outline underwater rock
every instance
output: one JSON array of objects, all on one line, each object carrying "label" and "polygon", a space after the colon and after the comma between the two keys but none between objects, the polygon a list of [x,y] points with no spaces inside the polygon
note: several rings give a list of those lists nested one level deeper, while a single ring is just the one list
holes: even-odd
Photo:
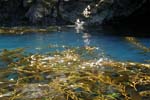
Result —
[{"label": "underwater rock", "polygon": [[[25,84],[22,86],[17,87],[16,92],[20,94],[21,95],[17,97],[17,96],[13,98],[22,99],[20,100],[25,100],[29,99],[29,100],[46,98],[46,97],[50,97],[54,99],[58,97],[56,96],[59,96],[63,98],[63,95],[62,94],[57,92],[53,87],[47,84],[40,84],[34,83],[36,84]],[[10,92],[0,95],[0,98],[9,97],[14,95],[14,94],[13,92]]]},{"label": "underwater rock", "polygon": [[46,95],[46,91],[49,92],[47,91],[52,91],[53,89],[47,84],[41,85],[43,84],[26,84],[28,85],[24,85],[22,88],[18,89],[21,93],[21,94],[25,94],[23,95],[25,99],[26,97],[26,99],[29,98],[39,98],[43,96],[48,95],[47,93]]}]

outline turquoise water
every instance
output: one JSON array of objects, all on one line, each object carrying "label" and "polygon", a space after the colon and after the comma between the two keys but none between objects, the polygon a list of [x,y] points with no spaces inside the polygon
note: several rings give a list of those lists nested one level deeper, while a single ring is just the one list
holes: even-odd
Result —
[{"label": "turquoise water", "polygon": [[[140,49],[139,49],[134,45],[129,42],[125,39],[125,36],[112,35],[111,33],[109,34],[97,31],[94,31],[77,33],[73,30],[68,30],[70,31],[53,32],[41,34],[42,33],[33,33],[25,34],[19,35],[21,34],[15,35],[0,35],[0,51],[4,49],[10,49],[21,48],[25,48],[26,52],[35,53],[46,53],[50,51],[60,50],[64,50],[61,48],[58,47],[60,46],[78,47],[87,46],[93,46],[97,47],[98,51],[98,55],[104,54],[106,57],[117,60],[122,61],[127,61],[142,62],[146,62],[150,57],[150,53],[148,52],[144,52]],[[150,40],[149,38],[141,37],[137,37],[138,40],[147,47],[150,46]],[[59,48],[49,48],[47,47],[51,45],[59,46],[57,47]]]}]

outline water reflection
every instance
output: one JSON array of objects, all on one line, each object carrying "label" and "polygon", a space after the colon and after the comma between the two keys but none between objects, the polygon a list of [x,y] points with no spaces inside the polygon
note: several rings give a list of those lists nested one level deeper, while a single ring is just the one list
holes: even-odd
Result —
[{"label": "water reflection", "polygon": [[91,35],[88,33],[83,33],[82,37],[83,39],[84,45],[85,47],[89,46],[91,39],[90,41]]},{"label": "water reflection", "polygon": [[[20,48],[26,48],[26,51],[32,53],[43,53],[41,54],[47,53],[53,51],[59,50],[60,51],[66,49],[64,48],[73,47],[87,47],[88,50],[92,48],[88,48],[89,46],[98,48],[97,53],[98,51],[97,56],[100,56],[106,54],[105,55],[109,58],[110,56],[110,58],[122,61],[129,61],[144,62],[145,60],[149,60],[150,54],[149,52],[143,54],[143,49],[136,48],[138,49],[132,48],[137,46],[135,46],[133,46],[133,41],[132,44],[130,40],[130,42],[125,39],[126,36],[124,35],[118,36],[120,35],[114,34],[108,34],[112,32],[105,32],[100,29],[102,28],[97,28],[101,30],[97,31],[93,29],[94,30],[80,30],[80,34],[77,34],[74,29],[70,30],[70,28],[66,28],[66,31],[62,30],[62,32],[54,32],[42,34],[36,33],[38,34],[32,33],[34,34],[13,35],[0,35],[0,51],[1,51],[5,48],[9,50],[11,49]],[[137,47],[138,46],[143,48],[146,48],[144,46],[145,46],[148,48],[147,50],[147,52],[150,41],[149,38],[138,37],[135,38],[138,39]],[[143,46],[140,46],[142,43]],[[134,39],[129,38],[132,40]],[[130,32],[130,33],[134,34],[131,32]],[[122,34],[124,33],[119,33]],[[142,55],[141,53],[142,51]]]},{"label": "water reflection", "polygon": [[75,23],[75,27],[76,33],[79,33],[83,31],[84,29],[83,25],[85,24],[84,21],[79,20],[81,19],[77,19]]}]

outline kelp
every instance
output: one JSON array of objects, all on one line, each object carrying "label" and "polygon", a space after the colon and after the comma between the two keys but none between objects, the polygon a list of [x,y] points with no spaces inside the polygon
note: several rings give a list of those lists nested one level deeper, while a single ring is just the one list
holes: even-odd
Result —
[{"label": "kelp", "polygon": [[[150,64],[145,64],[133,62],[120,62],[108,59],[104,57],[98,58],[95,53],[96,51],[96,47],[91,47],[86,47],[71,48],[67,47],[63,51],[51,52],[47,54],[26,54],[23,49],[11,50],[3,50],[0,54],[1,62],[7,62],[7,59],[2,59],[5,57],[11,59],[9,63],[3,65],[6,67],[0,69],[0,99],[3,100],[147,100],[150,94],[149,90],[150,80]],[[86,57],[90,57],[90,59],[86,59]]]},{"label": "kelp", "polygon": [[60,27],[54,26],[48,26],[50,27],[42,28],[36,28],[32,27],[34,28],[28,27],[14,27],[10,28],[6,27],[0,27],[0,34],[18,34],[31,33],[35,32],[36,33],[44,33],[57,31],[59,28]]},{"label": "kelp", "polygon": [[147,47],[139,41],[138,40],[137,38],[133,37],[125,37],[126,40],[135,46],[139,49],[143,50],[145,52],[150,52],[150,48]]}]

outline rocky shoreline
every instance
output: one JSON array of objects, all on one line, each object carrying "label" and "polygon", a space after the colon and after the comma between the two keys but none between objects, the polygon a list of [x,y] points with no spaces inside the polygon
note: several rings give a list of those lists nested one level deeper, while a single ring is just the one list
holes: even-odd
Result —
[{"label": "rocky shoreline", "polygon": [[1,0],[0,3],[0,26],[8,26],[29,25],[45,25],[43,26],[52,25],[61,25],[74,24],[77,19],[79,19],[85,22],[85,25],[100,25],[108,23],[115,23],[123,21],[130,21],[134,19],[138,19],[133,22],[137,22],[137,20],[148,20],[148,17],[146,17],[149,13],[150,12],[149,7],[150,9],[149,4],[150,4],[149,0],[12,0]]}]

